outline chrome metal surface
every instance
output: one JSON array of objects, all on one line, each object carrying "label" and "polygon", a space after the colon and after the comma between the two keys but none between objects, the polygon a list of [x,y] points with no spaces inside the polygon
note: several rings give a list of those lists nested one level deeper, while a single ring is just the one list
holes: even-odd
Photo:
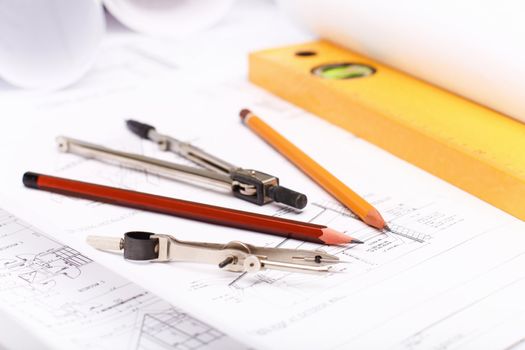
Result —
[{"label": "chrome metal surface", "polygon": [[232,169],[238,168],[237,167],[217,157],[212,155],[201,149],[192,145],[189,143],[180,141],[172,137],[158,133],[155,129],[151,129],[148,133],[148,138],[157,143],[162,150],[166,151],[168,150],[190,160],[199,165],[205,168],[225,175],[229,175]]},{"label": "chrome metal surface", "polygon": [[[339,258],[321,251],[262,247],[255,246],[237,241],[233,241],[227,244],[200,242],[180,241],[170,235],[156,234],[150,236],[150,239],[158,239],[158,258],[150,261],[164,262],[169,261],[180,261],[212,264],[218,266],[220,263],[223,269],[235,272],[256,272],[267,269],[273,269],[293,272],[316,273],[330,272],[334,264],[342,262]],[[88,242],[96,248],[106,250],[122,250],[122,245],[117,244],[120,239],[95,236],[88,236]]]},{"label": "chrome metal surface", "polygon": [[71,138],[61,136],[57,138],[58,147],[61,151],[113,164],[121,165],[130,168],[138,170],[146,171],[176,180],[192,183],[197,182],[206,185],[216,187],[230,191],[232,187],[232,180],[226,175],[215,172],[209,170],[186,166],[136,154],[119,151],[102,146]]}]

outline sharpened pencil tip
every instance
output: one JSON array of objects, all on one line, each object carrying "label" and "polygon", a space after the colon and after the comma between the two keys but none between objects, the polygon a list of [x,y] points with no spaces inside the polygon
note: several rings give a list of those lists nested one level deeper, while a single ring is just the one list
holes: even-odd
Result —
[{"label": "sharpened pencil tip", "polygon": [[332,245],[336,245],[357,243],[358,244],[363,243],[363,242],[345,234],[328,227],[322,229],[323,234],[318,238],[325,243],[323,244]]},{"label": "sharpened pencil tip", "polygon": [[364,241],[362,241],[358,239],[353,238],[351,242],[349,243],[354,244],[364,244]]},{"label": "sharpened pencil tip", "polygon": [[366,217],[363,218],[363,221],[367,224],[376,228],[380,230],[382,230],[387,226],[384,220],[378,211],[374,208],[367,213]]}]

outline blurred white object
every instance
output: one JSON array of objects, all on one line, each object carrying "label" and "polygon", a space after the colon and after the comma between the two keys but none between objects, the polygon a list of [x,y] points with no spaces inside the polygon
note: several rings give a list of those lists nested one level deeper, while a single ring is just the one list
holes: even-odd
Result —
[{"label": "blurred white object", "polygon": [[280,0],[280,6],[318,35],[370,57],[525,122],[525,2],[521,0],[490,1],[468,0],[433,0],[429,1],[407,0],[392,1],[388,0]]},{"label": "blurred white object", "polygon": [[94,61],[98,47],[105,30],[105,22],[103,8],[98,0],[0,0],[0,77],[14,85],[27,88],[60,88],[75,82],[89,69]]},{"label": "blurred white object", "polygon": [[[64,87],[77,81],[93,65],[99,45],[105,32],[105,20],[102,2],[98,0],[0,0],[0,77],[13,85],[25,88],[55,89]],[[180,38],[211,26],[224,17],[235,0],[104,0],[103,3],[114,16],[125,25],[139,32],[160,36]]]},{"label": "blurred white object", "polygon": [[235,0],[104,0],[104,4],[111,13],[126,26],[136,31],[157,36],[172,37],[183,37],[211,26],[223,18]]}]

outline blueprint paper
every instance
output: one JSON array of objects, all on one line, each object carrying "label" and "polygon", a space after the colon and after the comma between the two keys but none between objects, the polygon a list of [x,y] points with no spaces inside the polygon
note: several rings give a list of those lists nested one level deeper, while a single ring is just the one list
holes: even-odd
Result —
[{"label": "blueprint paper", "polygon": [[[112,272],[69,246],[65,246],[0,208],[0,312],[4,312],[22,327],[38,335],[42,343],[38,348],[68,349],[203,349],[245,349],[247,348],[216,329],[162,300],[150,292]],[[26,348],[24,336],[9,343],[16,349]],[[11,325],[4,325],[2,338],[13,337],[10,333]]]},{"label": "blueprint paper", "polygon": [[[445,345],[463,349],[504,349],[523,340],[524,305],[521,296],[525,291],[525,224],[443,181],[332,125],[286,103],[241,80],[214,82],[204,85],[180,75],[174,81],[152,82],[138,89],[115,92],[111,95],[72,100],[65,94],[55,94],[55,104],[50,105],[38,100],[24,112],[47,116],[24,134],[33,141],[29,145],[14,136],[2,140],[18,150],[15,157],[3,148],[12,170],[5,174],[4,196],[42,208],[36,213],[31,207],[10,203],[9,209],[24,218],[28,218],[65,243],[175,305],[183,306],[196,317],[256,349],[293,348],[346,349],[361,348],[427,349]],[[129,117],[154,125],[158,131],[192,143],[233,163],[277,175],[283,184],[309,195],[309,205],[300,213],[276,204],[259,207],[236,199],[229,195],[165,179],[153,174],[112,166],[58,151],[53,138],[60,134],[185,164],[189,163],[173,154],[160,151],[152,142],[137,138],[124,127]],[[23,188],[20,184],[22,173],[28,170],[255,212],[324,224],[365,241],[363,245],[330,247],[119,207]],[[84,242],[88,234],[119,236],[132,229],[171,234],[182,240],[221,242],[239,240],[256,245],[308,249],[321,248],[349,263],[337,266],[336,272],[321,276],[270,271],[241,275],[220,270],[213,266],[189,263],[133,264],[123,260],[121,255],[95,251]],[[374,204],[398,234],[385,234],[368,227],[241,124],[237,113],[243,107],[249,107],[351,187]]]}]

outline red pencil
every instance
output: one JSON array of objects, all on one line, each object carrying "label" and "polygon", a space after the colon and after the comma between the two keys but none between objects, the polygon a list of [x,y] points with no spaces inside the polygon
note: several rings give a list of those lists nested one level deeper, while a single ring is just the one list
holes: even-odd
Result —
[{"label": "red pencil", "polygon": [[58,193],[70,196],[155,212],[216,224],[266,233],[312,242],[333,245],[351,243],[364,243],[358,240],[325,226],[237,210],[139,192],[51,176],[30,172],[26,172],[23,176],[23,184],[28,187]]}]

